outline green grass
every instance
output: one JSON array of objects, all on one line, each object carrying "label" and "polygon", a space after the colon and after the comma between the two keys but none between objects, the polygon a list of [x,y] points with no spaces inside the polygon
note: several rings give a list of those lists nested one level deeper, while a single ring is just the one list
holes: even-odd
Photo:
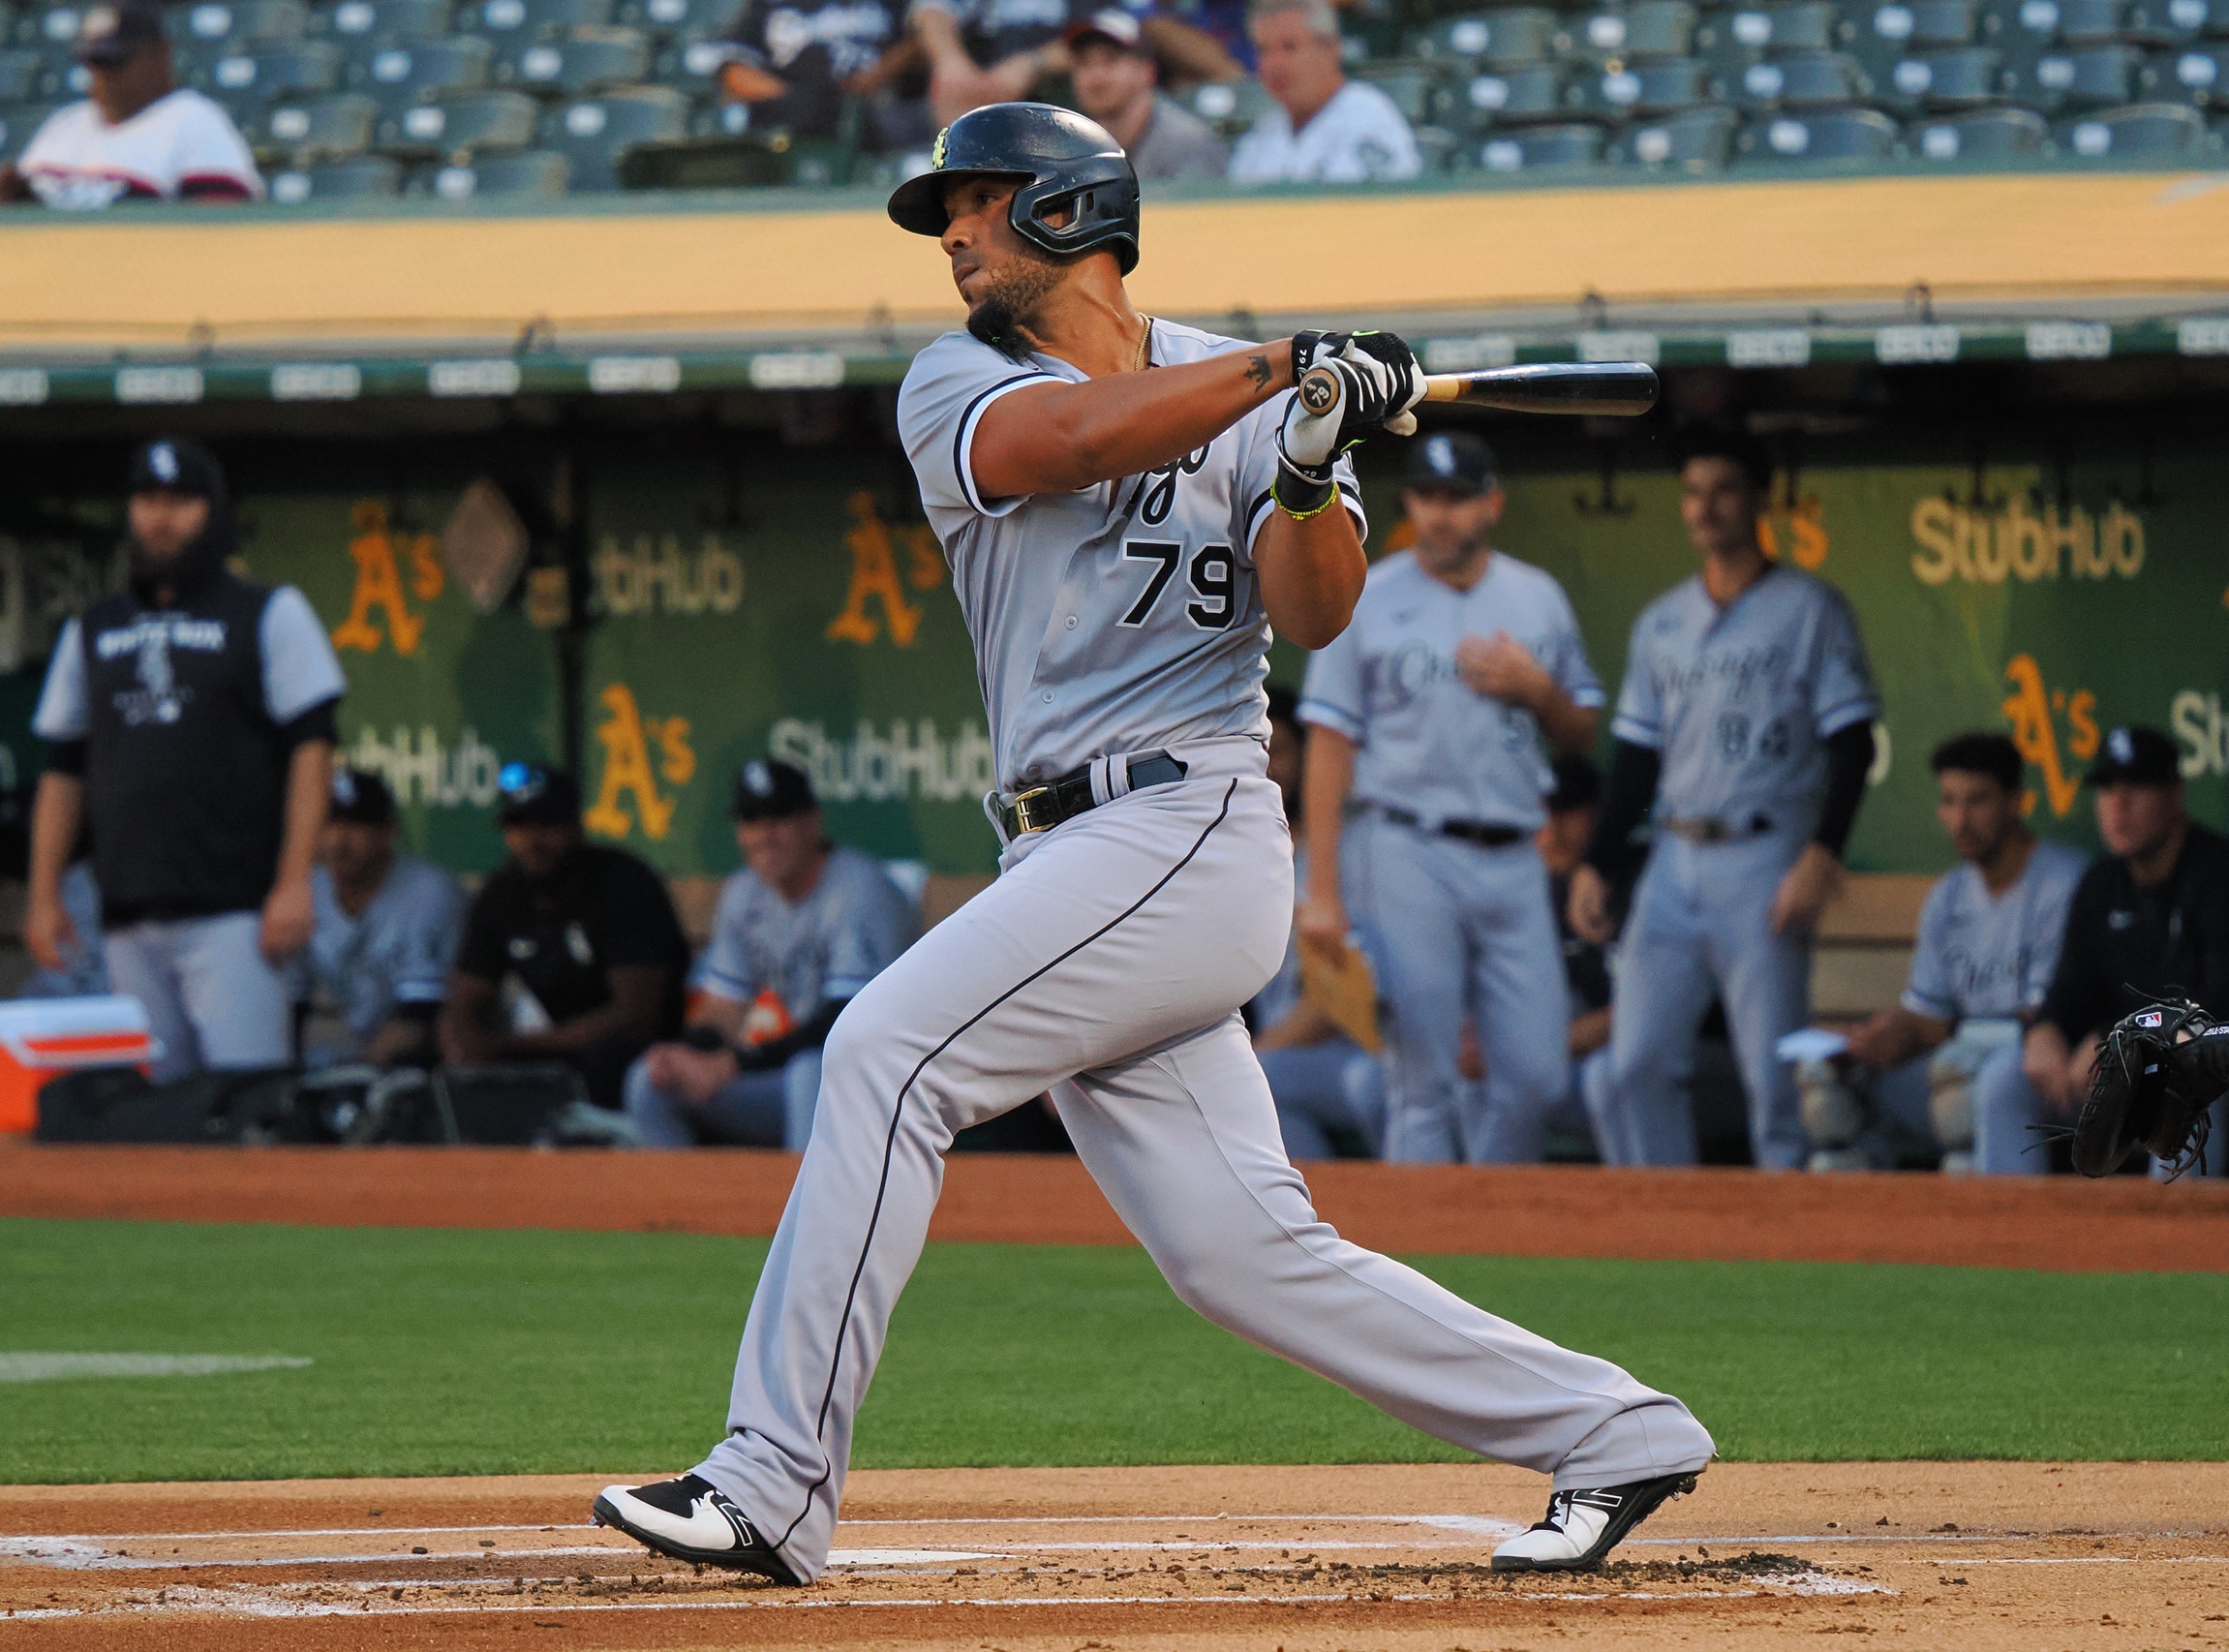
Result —
[{"label": "green grass", "polygon": [[[0,1220],[0,1351],[279,1354],[314,1357],[315,1367],[188,1379],[104,1379],[0,1385],[0,1481],[16,1482],[665,1469],[687,1464],[720,1431],[731,1358],[764,1242],[661,1235],[316,1229]],[[1419,1265],[1457,1292],[1551,1337],[1604,1355],[1690,1400],[1730,1459],[1947,1458],[2229,1458],[2229,1412],[2218,1403],[2229,1358],[2229,1275],[2072,1275],[1906,1267],[1427,1258]],[[1192,1317],[1132,1249],[932,1245],[902,1304],[858,1435],[860,1466],[1460,1460],[1457,1453]]]}]

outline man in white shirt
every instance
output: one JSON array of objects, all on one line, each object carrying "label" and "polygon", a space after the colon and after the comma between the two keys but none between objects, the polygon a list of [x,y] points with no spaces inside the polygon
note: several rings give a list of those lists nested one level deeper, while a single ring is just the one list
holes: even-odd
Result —
[{"label": "man in white shirt", "polygon": [[1247,23],[1256,47],[1260,80],[1275,104],[1239,141],[1231,161],[1230,179],[1237,184],[1294,181],[1354,182],[1417,175],[1422,164],[1405,117],[1383,91],[1364,83],[1348,81],[1343,72],[1339,30],[1328,0],[1257,0]]},{"label": "man in white shirt", "polygon": [[91,71],[92,98],[60,107],[38,128],[16,165],[0,168],[0,201],[36,201],[61,209],[101,209],[124,199],[237,201],[260,198],[262,185],[248,147],[223,107],[196,92],[177,87],[160,8],[143,0],[127,0],[119,6],[95,6],[86,14],[75,55]]}]

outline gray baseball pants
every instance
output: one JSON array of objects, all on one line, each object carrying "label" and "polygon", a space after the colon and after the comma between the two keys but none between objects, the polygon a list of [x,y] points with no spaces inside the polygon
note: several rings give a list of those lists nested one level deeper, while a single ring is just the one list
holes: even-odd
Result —
[{"label": "gray baseball pants", "polygon": [[140,1000],[163,1050],[151,1075],[160,1084],[204,1070],[247,1070],[283,1066],[291,1059],[292,979],[290,971],[271,965],[260,950],[260,914],[247,910],[203,918],[143,922],[106,932],[104,947],[112,991]]},{"label": "gray baseball pants", "polygon": [[1551,1473],[1558,1487],[1599,1486],[1701,1468],[1714,1447],[1687,1408],[1601,1360],[1565,1350],[1470,1304],[1408,1268],[1345,1241],[1317,1217],[1281,1143],[1274,1106],[1237,1012],[1279,966],[1293,911],[1289,831],[1253,742],[1218,741],[1181,749],[1190,778],[1128,795],[1008,850],[1001,879],[933,930],[850,1002],[827,1042],[815,1129],[758,1284],[741,1343],[726,1435],[695,1471],[733,1499],[805,1579],[825,1569],[849,1460],[854,1416],[869,1387],[895,1302],[922,1249],[953,1134],[1048,1089],[1086,1168],[1182,1300],[1236,1333],[1339,1384],[1422,1430],[1480,1453]]}]

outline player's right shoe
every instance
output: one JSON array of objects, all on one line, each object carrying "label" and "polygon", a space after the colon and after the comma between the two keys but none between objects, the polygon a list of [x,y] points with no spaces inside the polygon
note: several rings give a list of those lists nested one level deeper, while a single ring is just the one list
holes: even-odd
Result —
[{"label": "player's right shoe", "polygon": [[686,1562],[757,1573],[784,1585],[797,1586],[802,1582],[745,1514],[723,1494],[693,1473],[676,1479],[639,1486],[609,1485],[595,1500],[592,1513],[595,1522],[623,1532],[657,1552]]},{"label": "player's right shoe", "polygon": [[1587,1572],[1599,1567],[1609,1551],[1664,1502],[1695,1490],[1697,1475],[1687,1473],[1607,1487],[1552,1492],[1546,1516],[1524,1533],[1497,1546],[1490,1563],[1494,1572]]}]

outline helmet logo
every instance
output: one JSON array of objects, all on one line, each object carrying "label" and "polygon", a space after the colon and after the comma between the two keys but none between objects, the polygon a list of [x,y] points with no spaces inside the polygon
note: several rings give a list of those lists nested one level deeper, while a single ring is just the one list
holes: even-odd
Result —
[{"label": "helmet logo", "polygon": [[948,138],[950,128],[939,131],[933,144],[931,159],[932,170],[940,170],[945,168]]}]

